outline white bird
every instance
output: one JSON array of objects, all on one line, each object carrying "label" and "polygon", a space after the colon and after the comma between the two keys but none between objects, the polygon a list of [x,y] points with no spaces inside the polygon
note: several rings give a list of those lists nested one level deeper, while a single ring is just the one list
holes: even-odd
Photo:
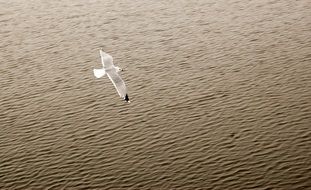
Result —
[{"label": "white bird", "polygon": [[119,67],[118,67],[113,64],[113,60],[112,56],[106,53],[101,49],[100,50],[100,54],[103,67],[104,68],[98,69],[93,69],[94,74],[96,78],[100,78],[107,74],[107,75],[113,84],[117,91],[120,97],[124,99],[126,102],[130,102],[129,99],[126,86],[124,82],[118,73],[119,72],[124,70]]}]

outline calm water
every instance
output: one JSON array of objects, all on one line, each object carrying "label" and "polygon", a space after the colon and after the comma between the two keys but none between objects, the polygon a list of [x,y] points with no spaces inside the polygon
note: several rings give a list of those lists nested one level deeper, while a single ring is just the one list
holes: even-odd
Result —
[{"label": "calm water", "polygon": [[[157,1],[145,0],[101,1],[65,0],[61,1],[17,0],[0,0],[0,87],[0,189],[207,189],[264,189],[268,190],[310,189],[311,184],[311,5],[309,0],[292,1],[272,0],[217,0]],[[101,67],[98,50],[101,46],[113,56],[115,64],[126,69],[122,74],[128,87],[132,104],[126,104],[120,99],[108,78],[95,79],[91,69]]]}]

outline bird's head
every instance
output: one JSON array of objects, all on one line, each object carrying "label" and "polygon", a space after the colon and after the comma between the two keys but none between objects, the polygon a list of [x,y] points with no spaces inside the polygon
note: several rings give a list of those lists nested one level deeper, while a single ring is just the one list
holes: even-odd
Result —
[{"label": "bird's head", "polygon": [[125,70],[119,67],[115,67],[117,71],[118,72],[123,71]]}]

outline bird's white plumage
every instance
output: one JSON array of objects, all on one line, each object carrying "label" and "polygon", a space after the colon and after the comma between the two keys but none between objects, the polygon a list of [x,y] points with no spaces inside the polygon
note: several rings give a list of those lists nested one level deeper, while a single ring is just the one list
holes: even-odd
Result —
[{"label": "bird's white plumage", "polygon": [[100,52],[101,59],[103,67],[102,69],[93,69],[93,70],[95,77],[99,78],[105,75],[106,74],[113,84],[117,91],[120,97],[122,97],[125,101],[129,102],[126,85],[118,73],[121,69],[113,64],[113,57],[106,53],[101,49]]},{"label": "bird's white plumage", "polygon": [[125,98],[126,93],[127,95],[127,90],[124,82],[120,76],[117,72],[116,69],[109,69],[108,71],[107,69],[107,74],[109,78],[112,82],[118,93],[120,97]]},{"label": "bird's white plumage", "polygon": [[113,67],[114,66],[113,64],[113,60],[112,56],[106,53],[105,53],[101,48],[100,53],[102,64],[104,69],[108,69]]},{"label": "bird's white plumage", "polygon": [[106,74],[105,69],[93,69],[94,74],[96,78],[100,78],[104,76]]}]

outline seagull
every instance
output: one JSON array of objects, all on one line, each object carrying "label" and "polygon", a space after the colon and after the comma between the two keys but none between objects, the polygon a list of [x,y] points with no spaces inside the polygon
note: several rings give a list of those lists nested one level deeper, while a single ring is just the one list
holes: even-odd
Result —
[{"label": "seagull", "polygon": [[104,68],[98,69],[93,69],[94,75],[96,78],[100,78],[106,75],[107,75],[109,79],[110,79],[117,91],[120,97],[124,99],[124,101],[128,102],[129,103],[130,102],[129,99],[126,86],[124,82],[118,73],[124,70],[119,67],[118,67],[113,64],[113,60],[112,56],[107,53],[104,52],[103,49],[100,49],[100,54],[103,67]]}]

